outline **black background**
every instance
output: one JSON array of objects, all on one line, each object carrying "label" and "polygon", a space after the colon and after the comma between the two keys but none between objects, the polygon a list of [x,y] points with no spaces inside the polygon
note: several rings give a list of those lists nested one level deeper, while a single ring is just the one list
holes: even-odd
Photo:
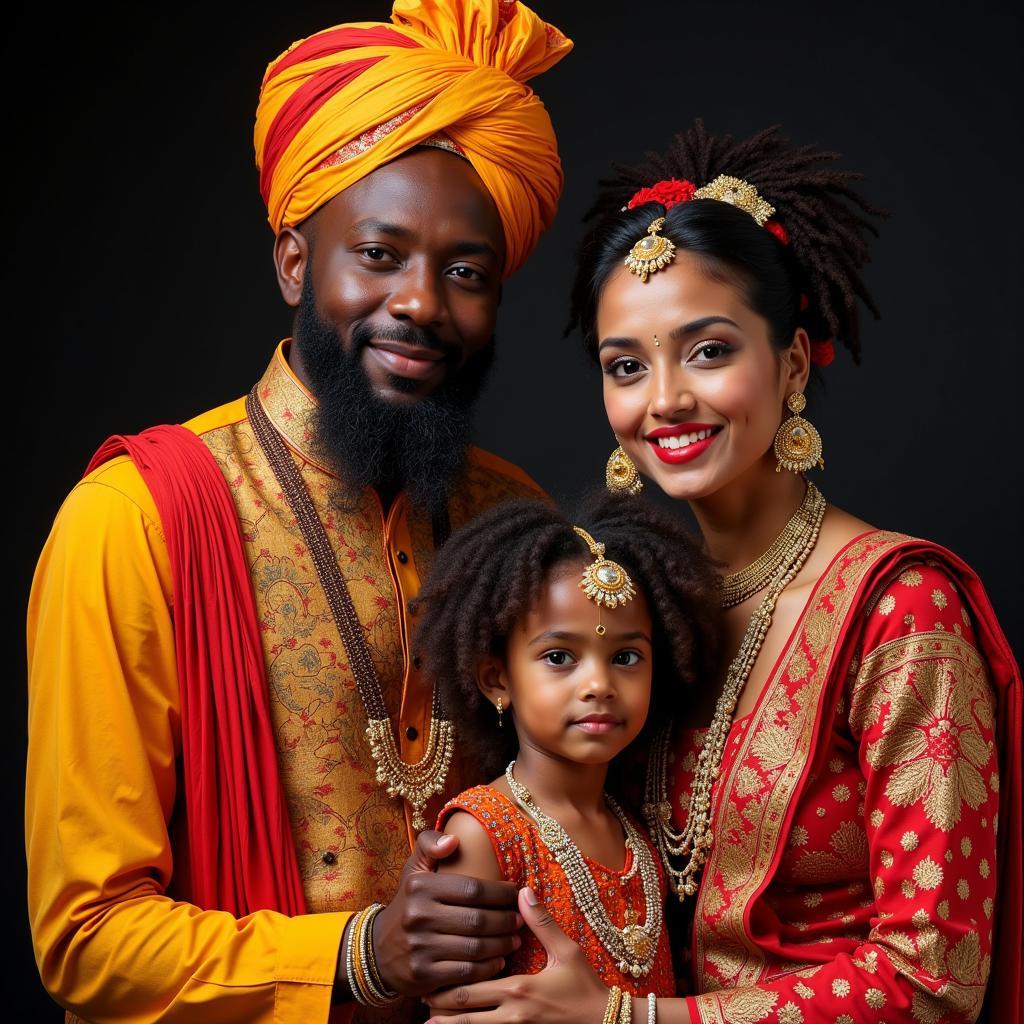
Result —
[{"label": "black background", "polygon": [[[536,0],[535,8],[577,42],[575,52],[535,82],[558,131],[568,185],[556,224],[525,268],[506,284],[499,325],[499,361],[478,419],[478,442],[520,464],[557,498],[568,498],[600,478],[612,441],[601,407],[599,378],[580,353],[577,338],[561,338],[580,218],[611,158],[632,162],[702,115],[712,130],[744,135],[778,121],[794,140],[841,150],[847,167],[865,172],[868,196],[891,211],[866,276],[885,319],[866,323],[864,365],[856,369],[842,350],[808,408],[824,439],[828,471],[815,477],[829,499],[877,525],[924,536],[951,547],[980,572],[1015,650],[1022,651],[1020,405],[1021,153],[1019,111],[1021,20],[1008,2],[961,6],[674,0],[602,5]],[[7,302],[17,417],[11,443],[32,485],[11,488],[16,526],[12,742],[3,751],[10,821],[21,820],[25,713],[20,628],[33,565],[60,502],[106,435],[184,419],[244,393],[257,379],[291,320],[273,281],[270,232],[257,188],[251,137],[259,85],[266,64],[294,40],[339,21],[388,18],[383,1],[289,5],[271,17],[206,4],[202,14],[94,6],[7,44],[27,62],[10,86],[16,145],[8,149],[14,231],[7,234],[13,288]],[[23,853],[14,824],[5,851],[15,952],[7,961],[27,1019],[60,1019],[36,980],[26,928]]]}]

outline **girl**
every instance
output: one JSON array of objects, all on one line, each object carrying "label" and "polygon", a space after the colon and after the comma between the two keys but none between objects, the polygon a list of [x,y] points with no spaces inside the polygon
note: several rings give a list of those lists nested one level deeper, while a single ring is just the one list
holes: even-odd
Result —
[{"label": "girl", "polygon": [[[805,474],[822,466],[822,440],[803,411],[812,366],[828,367],[840,343],[859,356],[858,300],[874,308],[861,277],[875,210],[852,189],[853,175],[828,166],[834,155],[789,146],[774,128],[742,142],[708,134],[700,123],[641,167],[621,170],[598,199],[602,217],[584,241],[574,296],[575,316],[588,350],[603,370],[605,410],[620,444],[608,465],[611,480],[635,488],[638,470],[669,496],[689,503],[712,555],[724,564],[724,642],[730,659],[702,707],[690,703],[655,739],[647,771],[649,820],[677,897],[693,911],[691,999],[658,1001],[660,1024],[700,1021],[799,1024],[905,1021],[949,1024],[975,1021],[988,997],[991,1020],[1021,1019],[1021,679],[983,587],[969,566],[937,544],[877,529],[830,504]],[[436,1008],[491,1006],[488,1022],[526,1018],[539,1024],[599,1020],[608,994],[577,961],[566,960],[537,978],[485,983],[433,1002]]]},{"label": "girl", "polygon": [[[672,963],[663,917],[664,877],[657,855],[642,830],[605,791],[611,762],[641,734],[650,710],[657,721],[679,704],[684,688],[711,670],[717,589],[710,563],[680,525],[630,499],[604,497],[570,523],[552,505],[526,500],[490,510],[454,535],[439,554],[419,601],[425,610],[417,633],[418,652],[439,686],[463,742],[476,742],[481,762],[497,777],[490,784],[465,791],[445,806],[437,827],[460,838],[459,853],[438,868],[481,878],[509,880],[538,894],[554,918],[577,939],[603,983],[631,994],[674,995]],[[540,971],[546,961],[540,943],[529,934],[508,967],[513,973]]]}]

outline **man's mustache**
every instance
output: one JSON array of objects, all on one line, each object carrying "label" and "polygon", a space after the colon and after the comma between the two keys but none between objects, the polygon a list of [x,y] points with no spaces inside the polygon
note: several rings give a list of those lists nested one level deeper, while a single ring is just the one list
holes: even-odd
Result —
[{"label": "man's mustache", "polygon": [[445,344],[432,330],[399,321],[377,324],[367,321],[360,321],[351,330],[352,353],[357,353],[374,341],[391,341],[441,352],[450,360],[456,360],[457,352]]}]

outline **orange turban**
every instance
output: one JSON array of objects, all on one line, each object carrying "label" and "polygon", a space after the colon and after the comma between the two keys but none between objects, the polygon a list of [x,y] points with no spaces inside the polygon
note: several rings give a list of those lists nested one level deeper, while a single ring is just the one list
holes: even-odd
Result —
[{"label": "orange turban", "polygon": [[553,129],[544,106],[525,82],[555,64],[571,49],[572,43],[521,3],[510,0],[394,0],[391,24],[367,22],[336,26],[297,42],[268,67],[261,89],[254,136],[262,192],[274,231],[298,224],[341,191],[413,147],[443,136],[475,169],[499,210],[506,241],[506,275],[522,264],[553,219],[563,180]]}]

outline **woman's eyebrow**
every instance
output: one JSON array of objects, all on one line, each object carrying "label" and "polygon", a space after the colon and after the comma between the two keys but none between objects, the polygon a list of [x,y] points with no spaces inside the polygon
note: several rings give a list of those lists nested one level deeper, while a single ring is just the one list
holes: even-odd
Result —
[{"label": "woman's eyebrow", "polygon": [[[724,323],[740,329],[738,324],[729,317],[715,315],[697,319],[672,329],[668,334],[673,341],[717,323]],[[633,337],[609,337],[600,342],[598,352],[610,347],[629,349],[635,349],[640,347],[640,341]]]}]

